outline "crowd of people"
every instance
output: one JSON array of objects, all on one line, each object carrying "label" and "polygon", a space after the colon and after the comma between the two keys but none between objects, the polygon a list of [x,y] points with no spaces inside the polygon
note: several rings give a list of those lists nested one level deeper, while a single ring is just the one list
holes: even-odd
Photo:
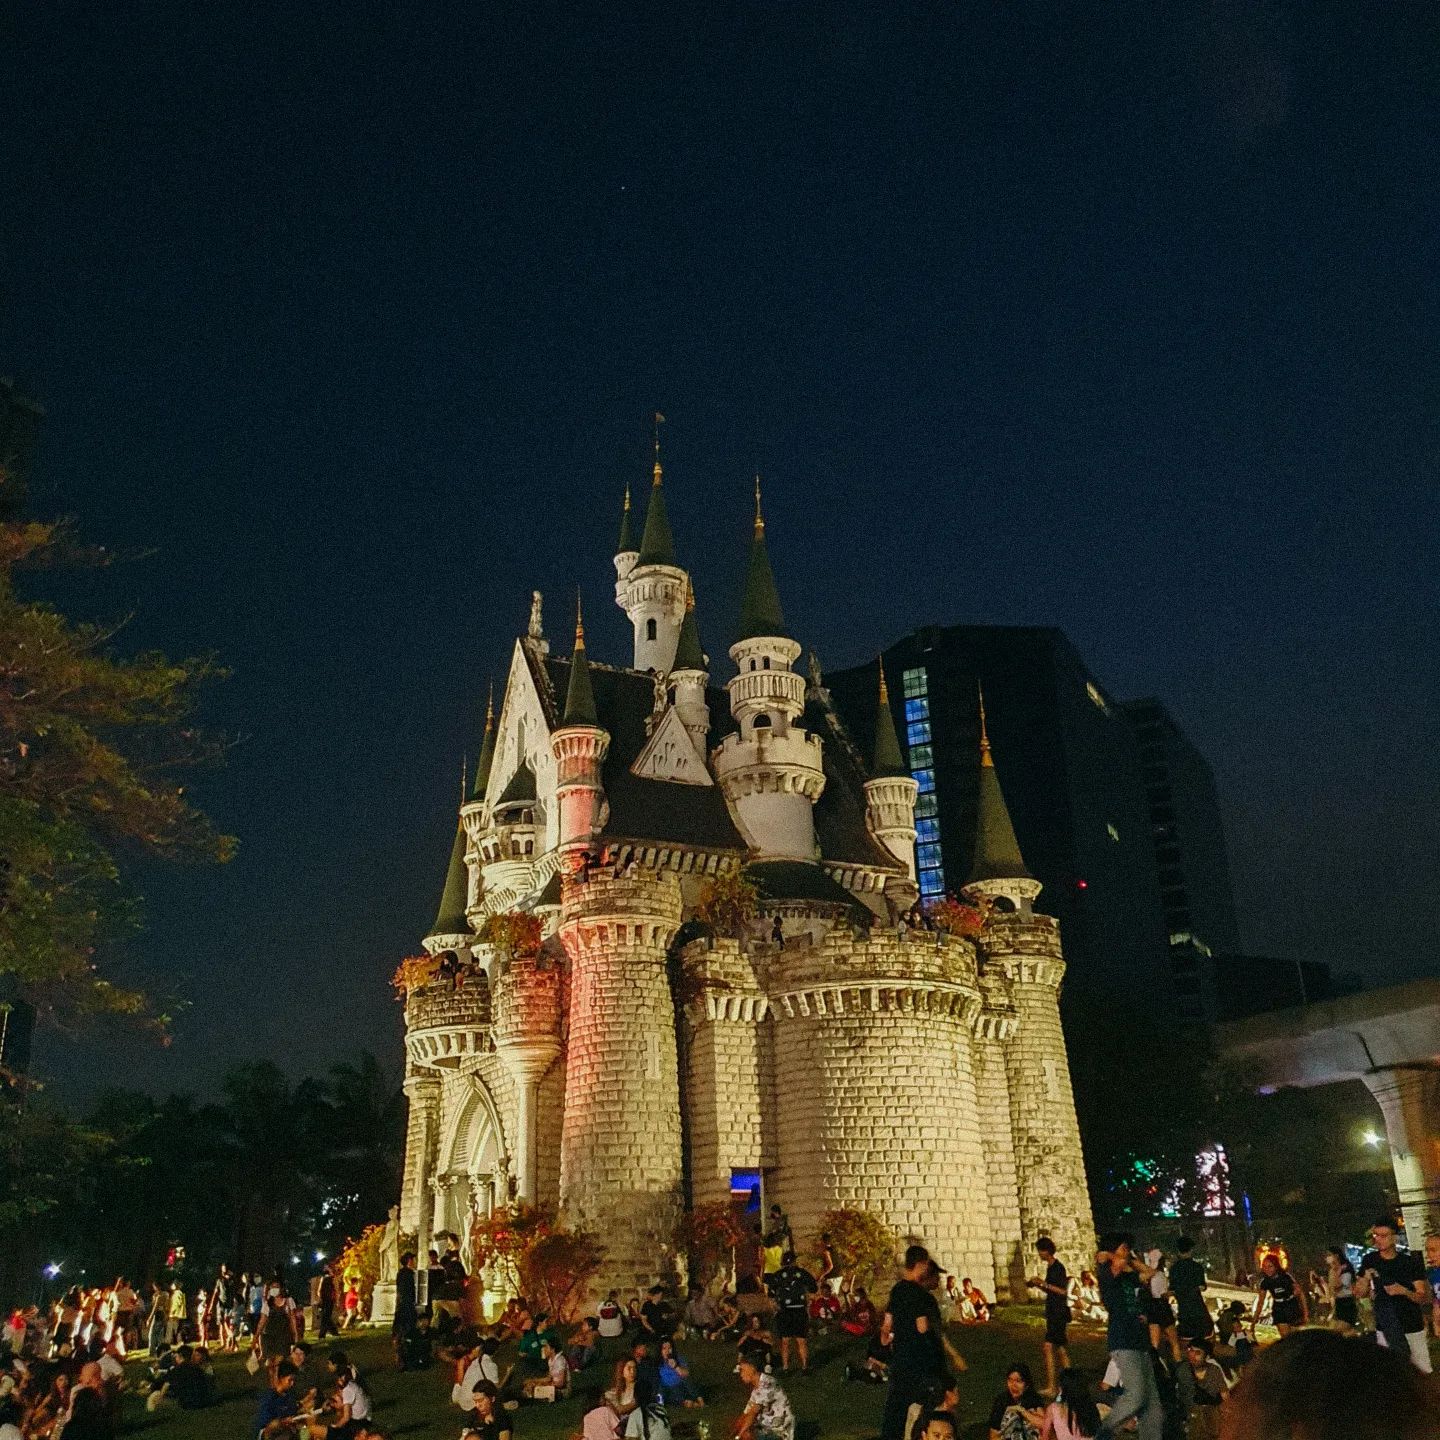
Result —
[{"label": "crowd of people", "polygon": [[[1189,1239],[1140,1252],[1129,1233],[1107,1234],[1076,1277],[1045,1236],[1036,1243],[1029,1287],[1044,1308],[1043,1376],[1017,1357],[988,1406],[988,1440],[1080,1440],[1133,1432],[1139,1440],[1402,1439],[1440,1435],[1440,1394],[1430,1373],[1429,1334],[1440,1336],[1440,1237],[1429,1237],[1423,1254],[1399,1248],[1394,1222],[1382,1217],[1372,1228],[1372,1248],[1357,1259],[1337,1245],[1302,1285],[1279,1250],[1262,1255],[1251,1304],[1231,1298],[1212,1310],[1207,1270]],[[796,1440],[796,1419],[783,1376],[810,1371],[814,1334],[833,1334],[844,1352],[836,1380],[885,1388],[880,1440],[957,1440],[965,1362],[954,1325],[986,1323],[991,1304],[968,1278],[955,1279],[919,1244],[905,1250],[900,1276],[881,1305],[840,1269],[825,1235],[813,1270],[799,1263],[788,1221],[774,1206],[735,1287],[693,1287],[683,1299],[660,1285],[625,1297],[613,1289],[579,1322],[563,1326],[518,1296],[489,1325],[469,1322],[458,1248],[430,1254],[422,1307],[413,1255],[403,1256],[392,1331],[398,1368],[427,1371],[447,1367],[464,1440],[514,1440],[518,1410],[577,1400],[578,1440],[671,1440],[685,1411],[705,1438],[707,1403],[740,1400],[734,1440]],[[319,1343],[305,1339],[306,1315],[279,1278],[235,1277],[224,1266],[192,1304],[178,1284],[142,1295],[121,1279],[101,1291],[66,1290],[50,1308],[16,1311],[0,1333],[0,1440],[114,1440],[124,1390],[143,1391],[150,1411],[207,1409],[218,1401],[212,1351],[241,1352],[261,1394],[252,1433],[265,1440],[382,1440],[365,1381],[340,1344],[323,1345],[336,1329],[336,1289],[327,1281],[313,1284],[308,1317]],[[1104,1325],[1110,1364],[1099,1378],[1071,1363],[1069,1327],[1091,1319]],[[725,1396],[707,1394],[688,1353],[696,1343],[734,1347]],[[1335,1376],[1353,1376],[1365,1403],[1357,1420],[1353,1398],[1333,1393]],[[1319,1429],[1262,1428],[1291,1412],[1316,1416]],[[1325,1383],[1304,1387],[1306,1365],[1325,1366]],[[1261,1344],[1267,1319],[1280,1340]]]}]

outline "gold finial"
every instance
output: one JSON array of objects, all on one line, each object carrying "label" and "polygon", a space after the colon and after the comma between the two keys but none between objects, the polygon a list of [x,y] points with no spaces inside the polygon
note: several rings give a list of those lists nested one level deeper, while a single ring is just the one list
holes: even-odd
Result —
[{"label": "gold finial", "polygon": [[758,472],[755,476],[754,490],[755,500],[755,512],[754,527],[757,535],[764,531],[764,522],[762,510],[761,478]]},{"label": "gold finial", "polygon": [[577,586],[577,597],[575,643],[576,649],[583,649],[585,644],[584,635],[581,593]]},{"label": "gold finial", "polygon": [[977,689],[979,705],[980,739],[981,763],[982,767],[993,768],[993,759],[988,735],[985,706],[983,695],[983,686],[977,679]]},{"label": "gold finial", "polygon": [[468,758],[462,751],[462,768],[460,792],[460,799],[462,806],[467,798],[468,784]]},{"label": "gold finial", "polygon": [[631,508],[631,489],[628,480],[625,485],[623,507],[624,512],[628,513]]},{"label": "gold finial", "polygon": [[879,679],[879,702],[882,707],[888,706],[888,689],[883,664],[883,656],[878,659]]},{"label": "gold finial", "polygon": [[665,417],[658,410],[654,415],[654,457],[652,486],[656,488],[661,487],[663,475],[660,457],[660,425],[665,423]]},{"label": "gold finial", "polygon": [[487,698],[486,718],[485,722],[487,732],[493,729],[494,718],[493,695],[493,677],[489,682]]}]

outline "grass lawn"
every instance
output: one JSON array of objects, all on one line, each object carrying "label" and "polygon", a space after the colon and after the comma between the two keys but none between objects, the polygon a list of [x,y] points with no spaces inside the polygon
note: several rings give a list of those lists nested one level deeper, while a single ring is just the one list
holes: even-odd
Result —
[{"label": "grass lawn", "polygon": [[[394,1369],[387,1337],[373,1331],[345,1337],[345,1350],[363,1371],[380,1422],[390,1436],[429,1440],[454,1440],[460,1429],[459,1412],[448,1402],[452,1378],[448,1365],[427,1372],[399,1374]],[[844,1363],[864,1353],[859,1343],[839,1333],[812,1340],[811,1375],[778,1376],[796,1410],[801,1440],[818,1435],[853,1440],[878,1435],[883,1389],[842,1380]],[[1028,1361],[1043,1384],[1041,1349],[1043,1322],[1039,1307],[1009,1306],[989,1325],[952,1327],[951,1338],[971,1368],[962,1379],[963,1440],[983,1440],[985,1419],[1007,1364],[1017,1359]],[[144,1412],[143,1397],[127,1397],[125,1435],[144,1434],[152,1440],[253,1440],[252,1422],[261,1391],[238,1357],[219,1357],[215,1365],[222,1402],[210,1411],[185,1413],[170,1408],[153,1415]],[[708,1421],[712,1440],[723,1440],[724,1428],[742,1409],[742,1390],[733,1372],[735,1354],[731,1346],[686,1340],[680,1347],[709,1402],[704,1410],[679,1411],[672,1418],[679,1440],[698,1419]],[[578,1431],[584,1396],[605,1386],[622,1343],[615,1340],[592,1368],[576,1378],[576,1397],[556,1405],[526,1403],[512,1418],[516,1440],[562,1440]],[[1072,1360],[1098,1373],[1104,1363],[1103,1335],[1095,1328],[1072,1326]],[[501,1352],[502,1370],[514,1354]],[[144,1372],[135,1361],[137,1379]]]}]

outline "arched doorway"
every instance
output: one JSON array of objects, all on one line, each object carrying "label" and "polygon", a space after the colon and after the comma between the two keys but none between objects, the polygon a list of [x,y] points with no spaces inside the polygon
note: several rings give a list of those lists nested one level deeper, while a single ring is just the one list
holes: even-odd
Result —
[{"label": "arched doorway", "polygon": [[434,1186],[433,1236],[449,1230],[460,1236],[462,1257],[468,1269],[473,1269],[470,1242],[471,1223],[476,1216],[486,1216],[509,1199],[510,1163],[499,1113],[489,1089],[477,1075],[466,1076],[467,1092],[456,1108],[440,1146]]}]

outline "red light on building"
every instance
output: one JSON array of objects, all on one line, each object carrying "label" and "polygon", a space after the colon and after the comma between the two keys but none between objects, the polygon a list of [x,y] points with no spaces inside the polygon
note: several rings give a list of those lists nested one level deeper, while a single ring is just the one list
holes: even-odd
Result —
[{"label": "red light on building", "polygon": [[1083,891],[1088,889],[1088,881],[1079,878],[1075,883],[1075,888],[1078,890]]}]

